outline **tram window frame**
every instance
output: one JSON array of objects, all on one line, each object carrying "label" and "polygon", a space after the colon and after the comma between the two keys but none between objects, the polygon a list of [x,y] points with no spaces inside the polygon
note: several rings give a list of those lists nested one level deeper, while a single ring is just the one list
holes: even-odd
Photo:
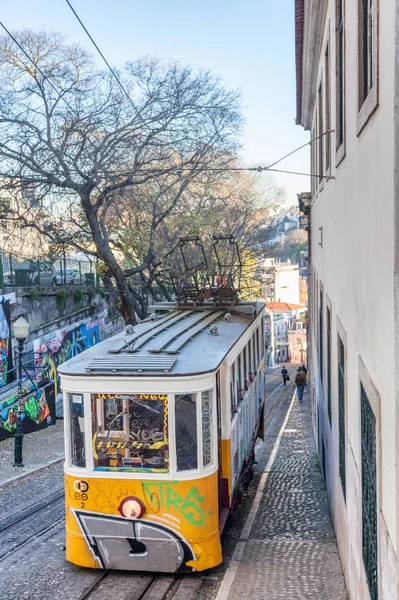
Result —
[{"label": "tram window frame", "polygon": [[249,364],[249,373],[253,375],[254,369],[253,370],[252,357],[252,336],[251,336],[248,342],[248,346]]},{"label": "tram window frame", "polygon": [[[69,465],[74,468],[86,469],[87,463],[86,438],[85,431],[85,401],[83,393],[68,393],[68,419],[69,441]],[[80,462],[76,457],[78,451],[81,455]],[[77,449],[77,437],[79,438],[79,443],[81,447]],[[76,416],[73,415],[73,404],[75,404],[75,408]],[[81,408],[81,412],[77,410]],[[80,412],[83,414],[76,414]]]},{"label": "tram window frame", "polygon": [[[184,394],[174,394],[174,442],[175,464],[176,473],[180,474],[186,472],[198,471],[202,458],[202,429],[199,428],[199,415],[199,405],[202,404],[198,402],[199,392],[192,392]],[[187,430],[191,432],[195,432],[195,440],[196,448],[195,461],[195,466],[189,466],[185,468],[179,468],[179,463],[178,446],[181,435],[178,431],[178,416],[183,414],[186,416],[188,413],[187,409],[189,405],[187,405],[186,410],[179,413],[177,409],[177,400],[186,396],[191,396],[192,400],[191,401],[195,408],[192,413],[195,417],[195,427],[192,426]],[[179,459],[184,461],[184,457]]]},{"label": "tram window frame", "polygon": [[244,387],[247,382],[248,384],[248,373],[247,354],[247,348],[248,347],[244,346],[243,351],[243,363],[244,383]]}]

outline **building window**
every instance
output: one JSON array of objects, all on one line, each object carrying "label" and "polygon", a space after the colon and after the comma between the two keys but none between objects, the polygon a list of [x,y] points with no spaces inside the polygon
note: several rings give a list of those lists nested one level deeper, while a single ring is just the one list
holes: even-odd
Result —
[{"label": "building window", "polygon": [[313,126],[311,136],[311,168],[311,193],[314,198],[316,191],[316,186],[315,184],[317,180],[316,156],[316,139],[315,141],[316,135],[315,129]]},{"label": "building window", "polygon": [[323,293],[320,289],[320,294],[319,317],[319,367],[320,377],[323,382]]},{"label": "building window", "polygon": [[376,456],[376,419],[364,388],[360,383],[361,407],[361,440],[362,462],[362,553],[364,566],[371,600],[377,600],[378,596],[378,552],[377,529],[377,479]]},{"label": "building window", "polygon": [[[331,130],[331,93],[330,70],[329,43],[327,43],[325,51],[325,63],[324,67],[325,73],[325,126],[326,132],[329,131]],[[326,172],[329,172],[331,165],[331,153],[330,134],[326,133],[325,140],[325,168]]]},{"label": "building window", "polygon": [[338,394],[339,430],[339,472],[344,498],[346,501],[346,435],[345,412],[345,367],[346,369],[345,360],[345,347],[339,335],[338,338]]},{"label": "building window", "polygon": [[377,0],[358,0],[358,110],[357,133],[359,134],[378,104],[377,90],[378,82],[378,58],[377,54],[378,46]]},{"label": "building window", "polygon": [[326,310],[327,320],[327,410],[330,423],[331,425],[331,312],[328,306]]},{"label": "building window", "polygon": [[345,128],[345,11],[344,0],[336,0],[336,128],[336,145],[338,156],[337,163],[343,158],[344,154]]},{"label": "building window", "polygon": [[318,152],[318,179],[320,185],[323,181],[324,164],[323,155],[324,150],[323,121],[323,86],[321,81],[319,86],[318,93],[318,138],[317,142]]},{"label": "building window", "polygon": [[358,20],[359,42],[359,109],[367,97],[373,85],[373,57],[372,53],[373,39],[373,4],[372,0],[359,0],[359,16]]}]

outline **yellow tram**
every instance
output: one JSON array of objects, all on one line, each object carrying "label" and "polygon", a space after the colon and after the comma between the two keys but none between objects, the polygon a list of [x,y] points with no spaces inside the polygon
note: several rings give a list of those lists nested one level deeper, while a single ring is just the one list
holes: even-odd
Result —
[{"label": "yellow tram", "polygon": [[66,449],[65,474],[66,504],[66,559],[78,565],[95,568],[171,572],[201,571],[218,565],[222,560],[220,536],[230,510],[251,474],[255,441],[262,434],[264,401],[264,305],[260,303],[239,303],[230,309],[210,305],[183,307],[170,303],[155,306],[150,318],[97,345],[58,367],[63,391]]}]

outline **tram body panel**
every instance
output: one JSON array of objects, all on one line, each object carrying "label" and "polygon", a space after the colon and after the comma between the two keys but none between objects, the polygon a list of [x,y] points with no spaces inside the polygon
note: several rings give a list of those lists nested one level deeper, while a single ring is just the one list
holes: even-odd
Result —
[{"label": "tram body panel", "polygon": [[[208,476],[197,479],[182,481],[139,480],[92,478],[80,479],[73,475],[65,475],[66,502],[67,560],[84,567],[147,571],[179,572],[208,569],[219,564],[222,560],[218,521],[218,473],[214,473]],[[119,509],[124,499],[132,496],[139,499],[145,508],[143,516],[139,519],[131,519],[121,516]]]}]

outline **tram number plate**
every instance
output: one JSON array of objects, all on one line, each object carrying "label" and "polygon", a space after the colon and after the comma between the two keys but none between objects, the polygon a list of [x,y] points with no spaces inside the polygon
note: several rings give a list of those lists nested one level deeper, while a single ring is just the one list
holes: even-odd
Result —
[{"label": "tram number plate", "polygon": [[85,503],[88,499],[88,494],[86,493],[89,489],[89,485],[87,481],[81,480],[75,480],[74,485],[73,483],[75,491],[74,498],[77,502],[80,502],[80,508],[85,508]]}]

